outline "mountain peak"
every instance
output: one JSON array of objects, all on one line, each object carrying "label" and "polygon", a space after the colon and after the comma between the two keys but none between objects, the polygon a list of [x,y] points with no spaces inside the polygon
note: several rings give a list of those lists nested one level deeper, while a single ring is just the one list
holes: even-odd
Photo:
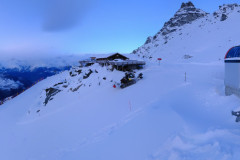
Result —
[{"label": "mountain peak", "polygon": [[[197,18],[199,18],[199,16],[202,17],[207,14],[207,13],[200,9],[196,8],[192,2],[190,1],[186,3],[182,3],[181,7],[175,14],[173,18],[177,16],[178,15],[180,15],[182,18],[182,16],[191,15],[191,16],[196,15],[193,17],[195,17],[193,20],[190,21],[196,20],[194,19]],[[196,18],[195,16],[197,16]]]},{"label": "mountain peak", "polygon": [[159,33],[160,33],[164,36],[172,32],[176,31],[176,28],[192,22],[209,14],[200,9],[196,8],[195,8],[194,4],[190,1],[186,3],[182,3],[181,7],[168,22],[165,23],[163,27],[160,31]]},{"label": "mountain peak", "polygon": [[194,7],[195,8],[194,4],[190,1],[186,3],[182,3],[181,8],[190,7]]}]

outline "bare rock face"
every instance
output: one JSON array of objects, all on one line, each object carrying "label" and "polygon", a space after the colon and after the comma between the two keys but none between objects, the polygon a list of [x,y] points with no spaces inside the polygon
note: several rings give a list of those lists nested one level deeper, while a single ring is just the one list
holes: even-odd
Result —
[{"label": "bare rock face", "polygon": [[240,6],[238,4],[234,3],[235,4],[225,4],[221,6],[219,6],[219,10],[213,13],[214,17],[216,18],[220,18],[220,21],[225,21],[228,17],[229,13],[230,14],[236,10],[239,12],[240,12]]},{"label": "bare rock face", "polygon": [[85,75],[84,74],[83,79],[87,79],[93,72],[90,68],[87,74],[86,72]]},{"label": "bare rock face", "polygon": [[52,100],[55,95],[60,92],[61,92],[61,90],[54,88],[47,88],[46,90],[45,88],[46,96],[44,103],[45,107],[46,106],[48,102]]},{"label": "bare rock face", "polygon": [[145,43],[146,44],[153,42],[152,41],[152,37],[150,37],[152,36],[148,37]]},{"label": "bare rock face", "polygon": [[193,3],[190,1],[186,3],[182,3],[181,8],[190,7],[194,7]]},{"label": "bare rock face", "polygon": [[224,21],[228,18],[226,14],[222,14],[221,19],[221,21]]}]

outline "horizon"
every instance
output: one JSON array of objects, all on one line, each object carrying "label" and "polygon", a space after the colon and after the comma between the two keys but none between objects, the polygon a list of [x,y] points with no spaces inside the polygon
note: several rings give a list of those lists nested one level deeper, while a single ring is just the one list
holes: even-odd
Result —
[{"label": "horizon", "polygon": [[[151,0],[147,2],[134,0],[130,2],[125,0],[121,1],[99,0],[93,0],[89,1],[85,0],[63,0],[59,1],[55,0],[45,0],[33,2],[29,0],[24,0],[20,2],[16,0],[2,0],[0,7],[0,20],[2,24],[0,27],[0,34],[2,38],[0,40],[0,51],[1,57],[22,57],[26,58],[33,57],[59,56],[66,55],[103,54],[118,52],[123,53],[130,53],[145,43],[148,36],[152,36],[160,30],[166,21],[168,21],[180,7],[182,3],[189,1],[173,0],[166,2],[159,2],[155,0]],[[223,0],[214,2],[191,0],[195,7],[211,14],[218,9],[219,4],[220,5],[238,2],[229,0]]]}]

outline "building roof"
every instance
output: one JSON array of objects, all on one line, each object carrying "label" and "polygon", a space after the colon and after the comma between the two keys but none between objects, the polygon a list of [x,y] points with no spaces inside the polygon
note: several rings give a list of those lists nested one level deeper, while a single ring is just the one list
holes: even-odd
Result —
[{"label": "building roof", "polygon": [[225,56],[225,60],[227,58],[240,58],[240,46],[237,46],[233,47],[230,49],[229,50],[226,54]]},{"label": "building roof", "polygon": [[129,59],[129,58],[119,53],[115,53],[115,54],[108,56],[107,59]]},{"label": "building roof", "polygon": [[101,58],[97,58],[97,60],[110,60],[119,59],[123,59],[124,60],[129,59],[129,58],[119,53],[114,53],[116,54],[113,54],[107,57]]}]

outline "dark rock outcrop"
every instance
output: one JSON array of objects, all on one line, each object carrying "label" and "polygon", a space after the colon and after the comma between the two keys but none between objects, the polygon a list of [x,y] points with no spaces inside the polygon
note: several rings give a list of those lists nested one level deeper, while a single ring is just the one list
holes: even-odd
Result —
[{"label": "dark rock outcrop", "polygon": [[[219,6],[219,10],[213,13],[213,16],[216,18],[220,17],[220,21],[225,21],[228,17],[228,15],[236,9],[236,8],[240,8],[240,5],[239,5],[235,3],[233,4],[225,4],[221,6]],[[239,9],[237,10],[240,11]]]},{"label": "dark rock outcrop", "polygon": [[45,88],[46,96],[44,103],[45,107],[49,101],[53,99],[53,95],[54,97],[57,93],[61,92],[61,90],[54,88],[47,88],[46,90]]},{"label": "dark rock outcrop", "polygon": [[87,79],[93,72],[90,68],[87,74],[86,72],[85,75],[84,74],[83,79]]},{"label": "dark rock outcrop", "polygon": [[70,73],[69,71],[70,76],[73,77],[78,75],[76,74],[75,74],[71,71]]},{"label": "dark rock outcrop", "polygon": [[82,72],[82,70],[80,69],[74,71],[77,72],[79,74],[83,73]]},{"label": "dark rock outcrop", "polygon": [[221,19],[221,21],[224,21],[228,18],[226,14],[222,14]]},{"label": "dark rock outcrop", "polygon": [[152,36],[148,37],[145,43],[146,44],[153,42],[152,41],[152,37],[150,37]]},{"label": "dark rock outcrop", "polygon": [[181,8],[190,7],[194,7],[193,3],[190,1],[186,3],[182,3]]},{"label": "dark rock outcrop", "polygon": [[56,84],[55,83],[54,87],[60,85],[64,83],[65,82],[60,82]]},{"label": "dark rock outcrop", "polygon": [[70,89],[72,92],[76,92],[83,84],[80,85],[73,89],[72,88]]}]

